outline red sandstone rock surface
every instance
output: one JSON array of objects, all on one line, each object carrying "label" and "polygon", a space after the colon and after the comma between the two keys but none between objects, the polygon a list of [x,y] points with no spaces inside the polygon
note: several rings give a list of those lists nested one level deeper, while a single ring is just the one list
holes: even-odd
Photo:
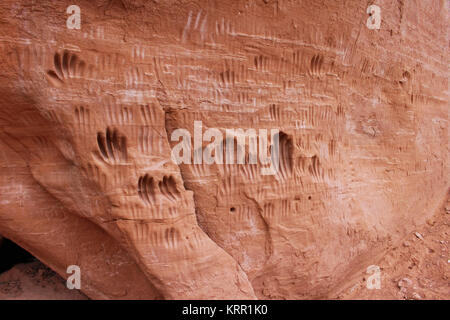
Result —
[{"label": "red sandstone rock surface", "polygon": [[[448,1],[374,1],[381,9],[381,26],[377,31],[367,28],[367,2],[355,1],[130,1],[78,1],[81,12],[81,29],[66,28],[68,1],[41,1],[34,3],[7,0],[0,2],[0,233],[26,249],[66,279],[66,266],[77,265],[82,269],[82,292],[93,299],[164,299],[183,298],[216,299],[283,299],[353,297],[346,290],[354,277],[393,247],[401,246],[404,238],[426,223],[441,204],[449,188],[448,91]],[[194,121],[201,121],[205,129],[279,129],[280,167],[276,175],[261,175],[262,164],[176,164],[171,157],[173,131],[184,128],[194,136]],[[439,219],[448,230],[448,215]]]},{"label": "red sandstone rock surface", "polygon": [[0,274],[0,300],[85,300],[88,298],[77,290],[69,290],[66,286],[65,280],[46,267],[41,263],[37,261],[25,264],[19,264],[4,273]]},{"label": "red sandstone rock surface", "polygon": [[380,289],[367,290],[366,281],[370,275],[366,274],[355,274],[337,293],[333,294],[333,298],[342,299],[413,299],[417,300],[426,299],[449,299],[450,277],[449,243],[450,235],[450,197],[448,196],[444,205],[431,217],[427,221],[425,225],[417,227],[414,232],[410,232],[399,244],[390,248],[380,259],[372,259],[373,263],[379,265],[381,273],[381,282]]}]

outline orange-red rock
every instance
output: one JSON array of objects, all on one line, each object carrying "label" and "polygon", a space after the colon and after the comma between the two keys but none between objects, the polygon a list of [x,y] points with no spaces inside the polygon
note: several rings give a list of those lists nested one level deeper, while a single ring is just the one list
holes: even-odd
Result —
[{"label": "orange-red rock", "polygon": [[[448,188],[448,3],[444,1],[376,1],[382,12],[380,30],[368,29],[366,2],[356,1],[150,1],[80,1],[81,29],[66,28],[68,1],[4,1],[0,5],[0,233],[27,249],[64,277],[67,265],[79,265],[83,276],[82,292],[93,298],[198,298],[221,299],[324,298],[345,284],[349,276],[371,265],[378,256],[427,219],[442,200]],[[280,129],[280,171],[275,175],[260,175],[261,164],[209,165],[175,164],[171,156],[171,135],[176,129],[185,128],[193,135],[194,121],[202,121],[204,129]]]}]

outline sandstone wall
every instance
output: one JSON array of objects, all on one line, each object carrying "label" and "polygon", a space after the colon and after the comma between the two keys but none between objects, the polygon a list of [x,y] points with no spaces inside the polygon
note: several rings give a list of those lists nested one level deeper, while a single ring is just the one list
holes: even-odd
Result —
[{"label": "sandstone wall", "polygon": [[[82,17],[80,30],[66,28],[68,1],[5,1],[0,2],[0,91],[0,233],[18,243],[64,277],[67,265],[80,265],[83,276],[83,291],[92,298],[327,298],[356,272],[371,264],[372,260],[426,219],[442,199],[448,188],[448,3],[444,1],[373,1],[383,10],[380,30],[367,29],[367,2],[357,1],[78,1]],[[194,121],[202,121],[203,129],[280,129],[280,169],[277,175],[261,175],[262,164],[208,165],[174,164],[170,150],[178,143],[169,139],[175,130],[183,127],[193,133]]]}]

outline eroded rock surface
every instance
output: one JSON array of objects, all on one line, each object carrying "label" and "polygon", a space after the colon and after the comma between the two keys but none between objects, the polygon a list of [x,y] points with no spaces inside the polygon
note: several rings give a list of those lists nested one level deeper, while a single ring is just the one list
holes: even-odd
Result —
[{"label": "eroded rock surface", "polygon": [[[448,189],[448,9],[445,1],[376,1],[383,13],[380,30],[366,28],[366,3],[359,1],[127,1],[78,1],[81,12],[81,29],[66,28],[68,1],[41,1],[34,3],[7,0],[0,3],[0,52],[2,72],[0,83],[0,233],[25,248],[65,278],[67,265],[79,265],[83,275],[82,291],[91,298],[201,298],[218,299],[325,298],[343,286],[350,275],[362,269],[432,215]],[[187,129],[194,137],[194,121],[201,121],[204,129],[279,129],[280,167],[276,175],[261,175],[262,164],[175,164],[170,152],[178,143],[171,138],[176,129]]]},{"label": "eroded rock surface", "polygon": [[66,286],[65,280],[57,275],[41,263],[37,261],[28,263],[19,264],[0,275],[0,300],[85,300],[88,298],[77,290],[69,290]]}]

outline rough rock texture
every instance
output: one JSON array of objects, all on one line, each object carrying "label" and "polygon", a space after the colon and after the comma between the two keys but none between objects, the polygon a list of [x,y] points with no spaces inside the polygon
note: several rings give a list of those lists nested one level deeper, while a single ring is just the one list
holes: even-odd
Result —
[{"label": "rough rock texture", "polygon": [[[382,10],[381,30],[367,29],[366,1],[137,1],[77,1],[81,9],[81,30],[71,30],[66,27],[68,1],[2,1],[0,5],[0,233],[25,248],[65,278],[67,265],[80,265],[83,278],[82,291],[91,298],[243,298],[324,298],[344,287],[349,276],[372,264],[372,260],[397,243],[434,213],[448,190],[448,1],[374,1]],[[177,165],[171,160],[172,132],[181,127],[193,132],[193,121],[202,121],[205,128],[280,129],[280,172],[276,175],[260,175],[261,165]]]},{"label": "rough rock texture", "polygon": [[449,255],[450,233],[450,192],[445,205],[441,207],[435,215],[428,219],[425,225],[408,234],[398,246],[390,248],[384,256],[377,261],[373,260],[381,269],[381,281],[379,289],[367,290],[366,281],[368,274],[358,275],[356,281],[350,281],[333,297],[340,299],[441,299],[449,300],[450,296],[450,270],[449,266],[450,262]]},{"label": "rough rock texture", "polygon": [[18,264],[8,271],[0,274],[0,300],[84,300],[88,299],[79,290],[69,290],[66,286],[66,281],[39,262],[35,261],[30,263],[22,264]]}]

